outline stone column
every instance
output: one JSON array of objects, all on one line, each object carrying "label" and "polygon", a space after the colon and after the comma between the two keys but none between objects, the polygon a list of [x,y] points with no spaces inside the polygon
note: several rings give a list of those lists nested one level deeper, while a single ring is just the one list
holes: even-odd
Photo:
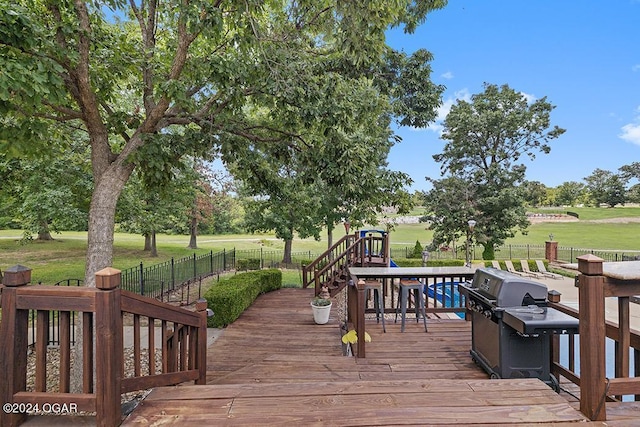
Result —
[{"label": "stone column", "polygon": [[545,244],[545,257],[550,263],[557,261],[557,241],[546,241]]}]

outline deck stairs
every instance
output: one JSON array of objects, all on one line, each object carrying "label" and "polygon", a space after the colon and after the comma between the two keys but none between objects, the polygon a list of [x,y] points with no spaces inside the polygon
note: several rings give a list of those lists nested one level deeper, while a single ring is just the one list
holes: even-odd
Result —
[{"label": "deck stairs", "polygon": [[356,234],[345,235],[309,264],[303,267],[303,288],[313,286],[317,296],[323,286],[327,286],[332,296],[340,292],[349,282],[348,268],[352,266],[389,266],[390,259],[389,252],[389,236],[387,232],[383,237],[368,235],[360,237]]}]

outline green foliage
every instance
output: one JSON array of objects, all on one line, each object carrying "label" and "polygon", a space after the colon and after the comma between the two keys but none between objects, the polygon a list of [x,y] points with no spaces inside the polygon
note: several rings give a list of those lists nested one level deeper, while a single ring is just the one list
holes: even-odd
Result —
[{"label": "green foliage", "polygon": [[522,184],[523,190],[523,196],[526,203],[530,206],[536,207],[542,205],[545,200],[547,195],[546,186],[538,181],[526,181]]},{"label": "green foliage", "polygon": [[[404,26],[409,33],[425,20],[426,14],[447,4],[443,0],[419,3],[407,0],[386,2],[264,1],[166,1],[52,2],[19,0],[0,4],[0,152],[17,157],[49,150],[45,137],[59,124],[86,132],[94,184],[92,202],[101,208],[90,210],[86,282],[92,282],[94,271],[112,263],[111,237],[114,232],[116,203],[135,166],[144,172],[143,178],[149,187],[169,183],[184,156],[211,159],[221,148],[229,164],[258,151],[256,175],[270,189],[270,195],[291,196],[292,190],[277,193],[278,180],[259,172],[275,167],[274,172],[287,167],[287,152],[297,152],[302,158],[294,172],[309,166],[308,179],[323,166],[315,167],[318,158],[325,158],[329,167],[314,188],[318,194],[330,188],[330,180],[349,174],[358,177],[370,171],[345,166],[350,156],[361,157],[379,143],[383,159],[391,136],[389,102],[403,98],[396,111],[417,121],[428,121],[437,95],[432,84],[429,93],[404,92],[396,86],[420,87],[421,72],[428,73],[428,55],[423,53],[406,58],[400,54],[391,86],[383,87],[389,50],[384,33],[391,27]],[[281,227],[278,233],[316,235],[317,217],[307,224]],[[318,152],[342,145],[342,159]],[[408,177],[398,174],[388,178],[394,184]],[[262,163],[264,153],[278,160]],[[304,156],[307,148],[317,146],[312,155]],[[301,176],[299,188],[309,183]],[[358,145],[359,154],[347,149]],[[265,192],[255,191],[253,195],[261,198]]]},{"label": "green foliage", "polygon": [[317,296],[313,298],[311,302],[312,305],[320,307],[327,306],[332,304],[332,302],[330,299],[322,298],[318,296]]},{"label": "green foliage", "polygon": [[253,272],[242,273],[223,279],[208,290],[204,296],[208,303],[208,308],[213,310],[214,316],[208,319],[208,327],[224,327],[236,320],[253,302],[260,294],[266,293],[280,288],[282,283],[282,273],[278,270],[273,269]]},{"label": "green foliage", "polygon": [[619,204],[623,204],[626,200],[625,188],[627,180],[622,175],[613,173],[602,169],[595,169],[592,174],[584,178],[589,199],[592,203],[594,207],[599,207],[602,203],[610,207],[614,207]]},{"label": "green foliage", "polygon": [[[428,259],[426,266],[429,267],[458,266],[464,266],[466,260],[448,259]],[[414,258],[394,258],[394,262],[401,267],[422,267],[422,261]]]},{"label": "green foliage", "polygon": [[416,240],[416,242],[413,251],[411,255],[412,258],[420,258],[421,260],[423,247],[420,243],[419,240]]},{"label": "green foliage", "polygon": [[237,259],[236,264],[237,270],[241,271],[254,270],[259,270],[261,267],[261,259],[257,258],[251,258],[247,259]]},{"label": "green foliage", "polygon": [[446,176],[439,180],[428,178],[434,188],[425,194],[427,213],[431,222],[430,227],[434,232],[434,241],[439,244],[455,241],[469,233],[468,220],[475,219],[476,225],[470,237],[484,247],[483,258],[492,260],[494,248],[515,235],[516,229],[525,232],[528,225],[525,208],[525,192],[523,186],[526,166],[518,161],[525,154],[533,160],[537,152],[548,153],[550,149],[549,142],[564,133],[564,129],[550,125],[550,113],[554,107],[544,98],[529,102],[525,95],[512,89],[508,85],[499,86],[485,83],[484,92],[472,96],[471,102],[460,100],[451,109],[445,120],[442,138],[447,141],[442,153],[433,156],[441,165],[441,170]]},{"label": "green foliage", "polygon": [[568,206],[574,206],[584,197],[585,193],[585,185],[581,183],[574,181],[569,181],[563,183],[557,187],[555,196],[553,200],[553,204],[557,206],[567,205]]}]

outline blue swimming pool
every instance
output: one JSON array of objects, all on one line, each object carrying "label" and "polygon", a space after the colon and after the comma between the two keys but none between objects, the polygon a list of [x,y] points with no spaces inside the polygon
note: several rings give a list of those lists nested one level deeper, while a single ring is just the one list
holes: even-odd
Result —
[{"label": "blue swimming pool", "polygon": [[[442,307],[461,307],[461,297],[458,291],[458,282],[440,282],[424,286],[424,291],[423,291],[428,298],[434,298],[444,306]],[[458,317],[463,318],[465,317],[465,311],[455,313]],[[464,300],[462,303],[462,307],[464,307]]]}]

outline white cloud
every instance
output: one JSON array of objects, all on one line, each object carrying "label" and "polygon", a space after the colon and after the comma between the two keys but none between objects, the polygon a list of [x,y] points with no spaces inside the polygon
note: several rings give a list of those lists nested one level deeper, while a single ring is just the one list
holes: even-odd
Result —
[{"label": "white cloud", "polygon": [[450,71],[448,71],[441,75],[442,78],[449,80],[454,78],[454,76],[452,72]]},{"label": "white cloud", "polygon": [[535,95],[529,94],[522,92],[520,92],[522,96],[524,96],[528,104],[530,104],[534,102],[537,98]]},{"label": "white cloud", "polygon": [[637,145],[640,145],[640,123],[632,123],[626,125],[622,127],[622,133],[618,136],[622,139]]},{"label": "white cloud", "polygon": [[442,104],[437,110],[437,117],[434,123],[431,124],[427,129],[428,129],[439,134],[441,134],[443,130],[443,121],[445,120],[453,105],[457,103],[458,100],[471,101],[471,95],[468,90],[469,89],[464,88],[464,89],[454,92],[453,96],[450,96],[443,100]]},{"label": "white cloud", "polygon": [[630,123],[625,125],[621,128],[622,132],[619,136],[622,139],[637,145],[640,145],[640,106],[636,110],[637,116],[634,123]]}]

